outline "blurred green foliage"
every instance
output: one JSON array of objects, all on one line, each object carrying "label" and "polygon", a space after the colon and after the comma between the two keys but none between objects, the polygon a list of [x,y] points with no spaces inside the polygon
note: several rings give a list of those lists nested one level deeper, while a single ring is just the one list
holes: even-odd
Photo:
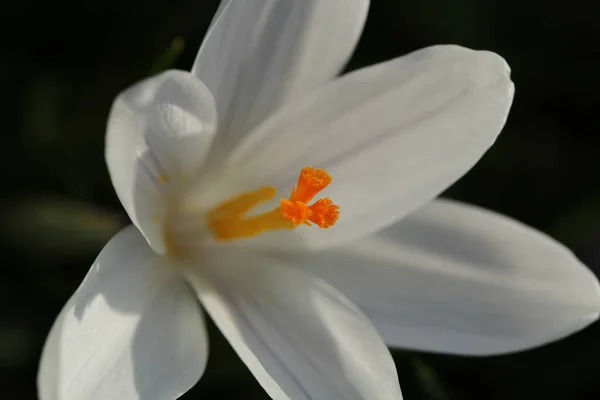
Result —
[{"label": "blurred green foliage", "polygon": [[[8,399],[34,399],[38,357],[45,337],[56,314],[79,283],[106,240],[127,221],[110,184],[103,157],[104,126],[111,101],[119,91],[141,78],[171,67],[188,70],[219,1],[215,0],[113,0],[82,2],[25,0],[1,6],[5,20],[14,23],[2,25],[4,39],[0,61],[4,139],[1,163],[3,182],[0,240],[3,257],[0,284],[0,397]],[[438,43],[453,43],[498,52],[510,62],[517,89],[513,110],[505,130],[495,146],[468,175],[446,192],[447,196],[475,203],[508,214],[548,233],[575,249],[583,248],[579,256],[599,272],[599,258],[588,257],[588,251],[600,248],[600,147],[598,110],[600,106],[600,28],[598,3],[578,1],[549,3],[543,0],[373,0],[365,33],[347,69],[354,69],[401,55],[417,48]],[[399,351],[394,353],[405,398],[437,400],[466,399],[600,399],[600,370],[594,362],[600,355],[600,325],[596,325],[559,343],[515,355],[485,358],[467,358]],[[211,357],[208,371],[198,386],[183,398],[230,398],[263,399],[267,397],[216,329],[211,325]]]}]

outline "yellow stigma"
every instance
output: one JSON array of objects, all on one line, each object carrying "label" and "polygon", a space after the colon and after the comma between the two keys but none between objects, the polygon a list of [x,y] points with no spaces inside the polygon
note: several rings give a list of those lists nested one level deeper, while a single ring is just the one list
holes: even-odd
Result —
[{"label": "yellow stigma", "polygon": [[288,199],[281,198],[279,206],[268,212],[254,216],[247,217],[246,214],[258,205],[273,198],[276,193],[276,189],[272,187],[263,187],[255,191],[244,193],[223,203],[209,211],[207,215],[210,227],[215,238],[219,240],[230,240],[255,236],[266,231],[286,229],[293,229],[302,224],[311,225],[311,222],[322,228],[329,228],[335,224],[339,216],[339,207],[328,198],[322,198],[311,205],[307,205],[316,195],[331,183],[332,179],[325,170],[306,167],[302,170],[296,186]]}]

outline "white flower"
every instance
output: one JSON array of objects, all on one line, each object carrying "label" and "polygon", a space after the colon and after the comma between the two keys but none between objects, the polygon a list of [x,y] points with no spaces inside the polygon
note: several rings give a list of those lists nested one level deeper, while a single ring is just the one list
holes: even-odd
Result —
[{"label": "white flower", "polygon": [[[514,94],[508,66],[499,55],[452,46],[435,46],[333,79],[351,53],[365,21],[368,0],[230,0],[222,3],[190,73],[171,70],[129,88],[116,99],[107,126],[106,158],[115,190],[134,224],[117,234],[101,252],[84,281],[57,318],[44,348],[38,379],[40,399],[166,399],[179,397],[197,382],[204,370],[209,350],[199,300],[264,389],[275,399],[401,399],[394,363],[385,344],[459,354],[497,354],[525,349],[563,337],[597,319],[600,308],[599,286],[595,278],[567,249],[543,234],[500,215],[461,203],[432,199],[471,168],[494,141],[506,119]],[[339,220],[334,206],[322,203],[310,210],[308,200],[328,183],[326,172],[308,169],[297,184],[298,174],[307,165],[326,169],[334,181],[311,201],[326,197],[339,206]],[[332,228],[301,225],[304,218]],[[281,202],[298,183],[291,203]]]}]

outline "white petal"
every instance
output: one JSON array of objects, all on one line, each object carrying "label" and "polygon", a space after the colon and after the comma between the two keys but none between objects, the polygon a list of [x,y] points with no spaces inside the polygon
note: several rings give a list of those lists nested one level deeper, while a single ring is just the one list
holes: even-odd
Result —
[{"label": "white petal", "polygon": [[351,73],[315,92],[301,101],[288,105],[250,135],[232,155],[227,166],[228,170],[240,174],[238,191],[246,184],[256,187],[261,184],[277,186],[281,196],[287,196],[296,181],[301,168],[308,165],[328,169],[334,182],[322,193],[340,206],[341,218],[332,229],[299,228],[310,247],[321,247],[335,244],[375,231],[407,214],[437,195],[469,170],[492,144],[503,126],[512,101],[513,89],[508,66],[500,56],[489,52],[479,52],[456,46],[435,46],[418,51],[398,59]]},{"label": "white petal", "polygon": [[567,248],[542,233],[504,216],[472,206],[455,202],[438,200],[423,207],[389,229],[340,248],[302,259],[307,268],[324,278],[354,301],[375,324],[388,344],[400,347],[469,355],[487,355],[513,352],[541,345],[569,335],[596,320],[600,311],[600,287],[596,278]]},{"label": "white petal", "polygon": [[198,170],[203,163],[216,129],[217,117],[214,101],[209,91],[197,78],[186,72],[172,70],[140,82],[121,93],[114,102],[108,122],[106,140],[106,158],[111,178],[118,196],[133,222],[142,232],[155,251],[162,253],[164,249],[160,228],[165,206],[165,200],[171,192],[181,190]]},{"label": "white petal", "polygon": [[223,0],[194,63],[192,73],[205,82],[215,97],[220,120],[224,127],[216,140],[220,148],[210,155],[216,159],[252,127],[263,120],[271,110],[285,101],[313,89],[338,74],[353,50],[362,30],[368,9],[369,0],[307,0],[299,1],[277,0]]},{"label": "white petal", "polygon": [[229,251],[211,259],[211,270],[200,276],[197,272],[189,278],[205,308],[247,366],[270,396],[276,400],[341,399],[402,399],[393,360],[387,348],[372,325],[357,308],[333,288],[317,278],[256,255],[236,255]]},{"label": "white petal", "polygon": [[116,235],[101,252],[79,288],[65,306],[56,320],[44,347],[38,377],[39,400],[124,399],[130,400],[175,399],[194,385],[203,373],[207,358],[207,342],[202,315],[196,299],[182,280],[165,262],[154,254],[135,227],[130,226]]}]

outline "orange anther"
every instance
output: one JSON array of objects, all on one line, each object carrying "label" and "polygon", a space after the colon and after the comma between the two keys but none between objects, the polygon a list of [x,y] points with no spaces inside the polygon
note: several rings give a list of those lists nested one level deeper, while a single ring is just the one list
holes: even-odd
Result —
[{"label": "orange anther", "polygon": [[304,203],[310,202],[314,197],[318,193],[328,186],[332,181],[331,177],[324,169],[314,169],[308,165],[307,167],[303,168],[299,177],[296,188],[294,188],[290,196],[290,201],[300,201]]},{"label": "orange anther", "polygon": [[331,183],[332,179],[328,173],[322,169],[314,169],[311,167],[306,167],[302,169],[296,188],[291,193],[289,200],[281,199],[282,214],[285,219],[297,225],[303,223],[309,226],[311,221],[322,228],[328,228],[334,225],[339,217],[339,207],[332,202],[329,198],[324,198],[319,200],[310,206],[305,205],[317,194]]},{"label": "orange anther", "polygon": [[316,224],[321,228],[329,228],[335,224],[339,217],[339,207],[332,202],[329,198],[324,198],[319,200],[309,207],[309,208],[312,213],[308,219],[312,222]]},{"label": "orange anther", "polygon": [[286,199],[281,199],[280,202],[282,215],[285,220],[292,222],[297,225],[304,223],[308,219],[312,216],[312,212],[310,208],[303,203],[299,201],[294,202]]}]

